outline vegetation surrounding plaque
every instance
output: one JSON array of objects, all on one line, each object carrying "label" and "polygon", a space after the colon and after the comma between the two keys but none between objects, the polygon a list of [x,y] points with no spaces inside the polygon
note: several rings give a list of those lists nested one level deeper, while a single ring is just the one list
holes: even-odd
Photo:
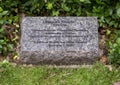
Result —
[{"label": "vegetation surrounding plaque", "polygon": [[18,56],[19,41],[20,35],[20,21],[22,17],[27,16],[95,16],[98,18],[99,22],[99,30],[108,30],[106,36],[109,36],[106,38],[108,45],[108,49],[107,47],[108,52],[107,56],[109,56],[110,62],[113,63],[118,64],[120,60],[120,54],[119,49],[120,51],[119,45],[120,41],[119,40],[120,36],[118,36],[118,33],[117,33],[120,27],[120,0],[0,0],[0,58],[9,56],[10,57],[16,59],[16,56]]}]

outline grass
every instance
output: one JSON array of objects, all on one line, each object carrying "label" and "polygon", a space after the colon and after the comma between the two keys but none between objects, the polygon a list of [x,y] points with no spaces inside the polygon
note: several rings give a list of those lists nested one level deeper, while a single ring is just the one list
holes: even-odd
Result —
[{"label": "grass", "polygon": [[118,68],[114,68],[112,69],[114,70],[110,71],[107,66],[106,68],[104,65],[98,63],[96,64],[91,68],[84,68],[86,67],[80,68],[75,68],[77,69],[69,68],[54,68],[46,66],[28,67],[27,65],[26,67],[22,66],[14,66],[10,64],[6,63],[8,64],[0,64],[0,85],[113,85],[114,82],[116,82],[120,81],[120,69]]}]

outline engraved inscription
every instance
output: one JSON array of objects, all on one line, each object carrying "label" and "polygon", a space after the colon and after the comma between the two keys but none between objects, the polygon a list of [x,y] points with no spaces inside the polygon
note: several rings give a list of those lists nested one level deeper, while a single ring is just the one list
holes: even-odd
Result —
[{"label": "engraved inscription", "polygon": [[[75,52],[82,51],[94,50],[93,46],[97,45],[95,44],[97,43],[92,41],[96,39],[96,37],[94,37],[94,33],[95,34],[97,30],[93,30],[95,26],[90,25],[94,22],[91,22],[92,20],[91,21],[86,19],[87,20],[81,20],[84,18],[73,18],[75,19],[69,18],[53,18],[55,17],[47,18],[43,18],[45,17],[38,19],[40,18],[27,19],[31,24],[26,23],[24,22],[26,26],[24,27],[27,27],[22,30],[24,32],[24,36],[27,38],[22,41],[23,42],[24,40],[24,46],[22,46],[24,50],[39,51],[63,51],[68,52],[77,51]],[[95,24],[96,26],[96,23]],[[93,45],[94,44],[96,45]]]},{"label": "engraved inscription", "polygon": [[[56,48],[63,47],[73,47],[77,44],[85,43],[89,42],[90,38],[89,39],[89,34],[88,30],[82,29],[75,29],[70,27],[66,27],[68,23],[71,24],[75,22],[73,21],[65,21],[61,20],[60,22],[60,20],[50,21],[45,20],[44,19],[43,24],[46,24],[55,25],[51,27],[57,26],[59,26],[58,28],[56,27],[56,29],[54,29],[50,27],[49,27],[42,29],[38,28],[40,29],[31,29],[32,33],[32,34],[29,35],[31,41],[29,42],[33,42],[35,44],[46,44],[46,47],[50,47],[48,48],[54,47],[58,47]],[[60,29],[62,28],[64,27],[64,29]]]},{"label": "engraved inscription", "polygon": [[[32,30],[34,33],[31,35],[28,36],[32,39],[30,40],[35,40],[31,42],[38,43],[50,43],[48,44],[53,43],[65,44],[65,43],[70,45],[67,46],[74,46],[75,43],[87,43],[89,40],[88,35],[89,37],[88,32],[87,30]],[[69,40],[62,42],[60,41],[62,37],[63,38],[65,39],[65,38]],[[76,32],[80,34],[84,32],[84,35],[78,35],[74,32]],[[52,38],[54,39],[55,37],[55,41],[51,41],[47,39],[49,39]],[[47,38],[45,39],[43,40],[45,41],[41,41],[42,38]],[[55,44],[54,46],[56,46]],[[58,46],[60,46],[59,44]],[[62,32],[63,31],[65,32]],[[46,41],[47,40],[49,41]],[[59,41],[56,41],[57,40]]]}]

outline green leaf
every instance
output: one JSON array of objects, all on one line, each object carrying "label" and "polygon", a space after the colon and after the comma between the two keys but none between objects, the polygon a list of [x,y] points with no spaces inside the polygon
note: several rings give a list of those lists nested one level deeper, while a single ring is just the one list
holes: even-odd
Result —
[{"label": "green leaf", "polygon": [[23,5],[28,6],[32,4],[32,1],[28,1]]},{"label": "green leaf", "polygon": [[113,26],[115,23],[115,21],[111,21],[109,24],[109,26]]},{"label": "green leaf", "polygon": [[117,11],[117,16],[120,17],[120,8],[118,8]]},{"label": "green leaf", "polygon": [[109,46],[112,46],[112,42],[109,41],[108,44],[109,42]]},{"label": "green leaf", "polygon": [[0,44],[3,44],[4,42],[4,40],[0,40]]},{"label": "green leaf", "polygon": [[108,17],[112,15],[113,13],[113,9],[109,7],[108,10],[106,7],[105,14],[104,16]]},{"label": "green leaf", "polygon": [[2,15],[6,15],[8,12],[9,11],[4,11],[3,10]]},{"label": "green leaf", "polygon": [[81,14],[81,9],[79,8],[76,13],[77,16],[80,16]]},{"label": "green leaf", "polygon": [[5,59],[5,61],[4,59],[2,63],[5,64],[9,64],[9,61]]},{"label": "green leaf", "polygon": [[113,46],[114,48],[118,46],[118,44],[114,43]]},{"label": "green leaf", "polygon": [[59,11],[53,11],[52,15],[54,16],[58,16],[59,15]]},{"label": "green leaf", "polygon": [[46,4],[47,8],[48,10],[49,8],[49,10],[53,8],[53,4],[49,2]]},{"label": "green leaf", "polygon": [[112,18],[105,18],[105,20],[109,25],[109,23],[111,19]]},{"label": "green leaf", "polygon": [[98,7],[93,6],[93,12],[99,12],[100,10],[99,11]]},{"label": "green leaf", "polygon": [[118,51],[120,55],[120,48]]},{"label": "green leaf", "polygon": [[89,3],[87,4],[91,3],[90,0],[85,0],[85,3]]},{"label": "green leaf", "polygon": [[86,0],[80,0],[80,2],[84,2]]},{"label": "green leaf", "polygon": [[70,8],[68,7],[64,4],[62,4],[62,8],[66,11],[68,11],[66,12],[70,11]]},{"label": "green leaf", "polygon": [[3,24],[4,22],[4,20],[0,20],[0,24]]},{"label": "green leaf", "polygon": [[7,47],[3,47],[3,53],[6,54],[7,52]]},{"label": "green leaf", "polygon": [[120,44],[120,38],[117,38],[116,42],[119,44]]},{"label": "green leaf", "polygon": [[120,36],[120,30],[117,30],[116,33],[119,38]]},{"label": "green leaf", "polygon": [[116,28],[118,27],[118,23],[116,22],[114,25],[115,29]]},{"label": "green leaf", "polygon": [[14,50],[13,45],[14,44],[8,44],[9,51],[13,51]]},{"label": "green leaf", "polygon": [[3,10],[0,6],[0,12],[4,11]]},{"label": "green leaf", "polygon": [[5,30],[2,28],[0,28],[0,32],[3,32]]},{"label": "green leaf", "polygon": [[107,30],[106,35],[108,35],[112,32],[110,30]]}]

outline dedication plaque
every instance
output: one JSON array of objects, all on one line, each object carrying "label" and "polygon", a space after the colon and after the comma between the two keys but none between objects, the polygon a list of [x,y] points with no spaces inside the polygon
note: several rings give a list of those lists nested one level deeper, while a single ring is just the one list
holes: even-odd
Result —
[{"label": "dedication plaque", "polygon": [[31,64],[53,64],[60,65],[64,64],[68,65],[75,64],[91,64],[95,62],[99,58],[99,54],[98,35],[98,22],[96,17],[26,17],[22,19],[21,26],[21,49],[20,53],[21,61],[22,63]]}]

